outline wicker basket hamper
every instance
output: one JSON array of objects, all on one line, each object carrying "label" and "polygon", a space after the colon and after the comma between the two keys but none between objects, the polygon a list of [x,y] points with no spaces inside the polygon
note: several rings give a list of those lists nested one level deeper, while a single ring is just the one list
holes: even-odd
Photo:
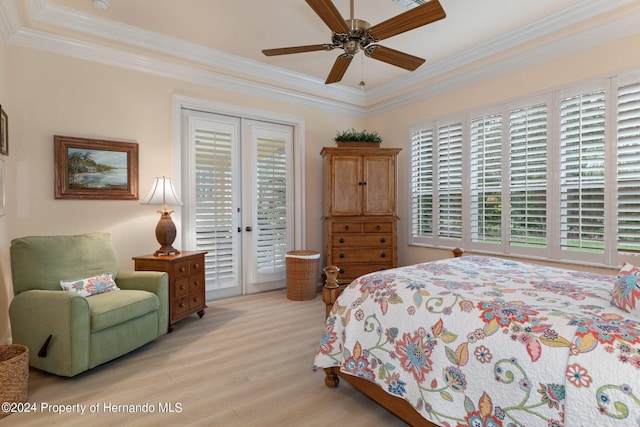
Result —
[{"label": "wicker basket hamper", "polygon": [[297,301],[313,299],[317,292],[317,287],[319,276],[319,252],[306,250],[287,251],[286,258],[286,269],[287,297],[288,299]]},{"label": "wicker basket hamper", "polygon": [[[0,345],[0,403],[23,403],[27,402],[29,373],[29,351],[26,346],[18,344],[10,344],[8,345]],[[11,413],[0,409],[0,419]]]}]

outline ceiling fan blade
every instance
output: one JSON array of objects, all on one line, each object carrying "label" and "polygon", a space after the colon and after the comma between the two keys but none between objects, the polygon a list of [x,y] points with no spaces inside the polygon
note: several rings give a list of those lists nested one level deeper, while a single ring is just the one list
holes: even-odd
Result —
[{"label": "ceiling fan blade", "polygon": [[382,40],[439,20],[445,18],[446,14],[438,0],[432,0],[426,3],[371,27],[368,32],[376,41]]},{"label": "ceiling fan blade", "polygon": [[399,51],[379,45],[369,45],[365,51],[365,55],[374,59],[379,60],[398,67],[411,71],[413,71],[425,62],[425,60],[421,58]]},{"label": "ceiling fan blade", "polygon": [[306,0],[307,3],[324,22],[334,33],[345,34],[349,33],[349,28],[345,21],[331,0]]},{"label": "ceiling fan blade", "polygon": [[329,84],[337,82],[341,80],[345,73],[353,58],[353,55],[345,54],[341,54],[336,60],[325,83],[325,84]]},{"label": "ceiling fan blade", "polygon": [[314,51],[327,50],[327,51],[332,50],[335,46],[328,44],[317,44],[315,45],[310,45],[290,47],[270,49],[266,49],[262,50],[262,53],[267,56],[271,56],[291,54],[301,53]]}]

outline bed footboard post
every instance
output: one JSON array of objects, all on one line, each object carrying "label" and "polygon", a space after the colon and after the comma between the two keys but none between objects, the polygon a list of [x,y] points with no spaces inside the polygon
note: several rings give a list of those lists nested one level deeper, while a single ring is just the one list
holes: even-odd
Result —
[{"label": "bed footboard post", "polygon": [[326,374],[325,379],[325,385],[330,388],[334,388],[338,387],[339,383],[339,377],[337,373],[338,371],[338,367],[330,367],[328,368],[324,368],[325,374]]},{"label": "bed footboard post", "polygon": [[456,248],[452,250],[454,257],[461,257],[463,255],[464,251],[460,248]]},{"label": "bed footboard post", "polygon": [[[323,270],[326,276],[326,280],[322,290],[322,297],[325,304],[326,311],[325,312],[325,317],[328,317],[334,303],[340,294],[342,290],[338,284],[337,276],[340,268],[334,265],[328,265]],[[336,388],[339,384],[339,379],[338,375],[339,369],[338,367],[324,368],[325,374],[325,385],[330,388]]]},{"label": "bed footboard post", "polygon": [[339,272],[339,268],[334,265],[330,265],[323,269],[326,275],[326,280],[322,290],[322,295],[323,301],[326,306],[326,310],[325,315],[327,318],[329,314],[334,303],[340,294],[341,290],[338,284],[337,277]]}]

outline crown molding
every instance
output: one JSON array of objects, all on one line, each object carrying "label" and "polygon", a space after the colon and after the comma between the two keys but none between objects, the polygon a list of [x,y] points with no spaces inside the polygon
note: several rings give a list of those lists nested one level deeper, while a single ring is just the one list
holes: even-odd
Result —
[{"label": "crown molding", "polygon": [[[637,32],[640,13],[607,23],[583,32],[563,37],[478,67],[473,64],[557,31],[634,0],[585,0],[571,8],[506,35],[444,59],[387,84],[365,92],[341,85],[325,85],[322,80],[273,66],[87,14],[52,3],[48,0],[27,0],[27,11],[35,20],[72,31],[107,39],[137,49],[110,47],[69,37],[29,28],[22,25],[13,0],[0,0],[0,33],[8,43],[71,56],[96,62],[251,95],[361,117],[390,111],[473,83],[537,64],[573,52],[589,48]],[[191,61],[206,65],[207,69],[189,66],[171,58]],[[437,84],[415,89],[430,80],[439,79]],[[459,75],[452,72],[466,66],[469,70]],[[163,60],[144,51],[163,54]]]},{"label": "crown molding", "polygon": [[[369,104],[366,111],[370,114],[378,114],[399,108],[488,79],[504,75],[564,56],[569,52],[574,53],[589,49],[639,32],[640,10],[634,14],[627,15],[620,19],[596,26],[584,31],[553,40],[477,67],[472,67],[466,72],[439,80],[437,84],[431,85],[396,96],[388,97],[380,102]],[[427,81],[449,73],[462,66],[471,66],[482,59],[518,46],[510,41],[510,37],[507,35],[493,41],[479,45],[479,53],[463,52],[435,64],[418,76],[406,76],[415,85],[422,81]],[[568,12],[567,20],[572,17],[576,23],[598,14],[597,3],[604,3],[604,0],[591,3],[586,17],[574,10]],[[524,35],[521,37],[522,43],[535,40],[541,35],[534,30],[535,23],[522,29]],[[387,87],[379,87],[380,93],[372,93],[373,98],[379,97],[388,92]],[[552,34],[554,26],[550,24],[545,34]],[[631,0],[614,2],[619,6]],[[396,86],[395,91],[403,89]],[[562,16],[554,19],[561,20]]]},{"label": "crown molding", "polygon": [[[604,12],[629,3],[634,0],[592,0],[579,3],[570,8],[551,16],[534,22],[517,30],[480,44],[470,49],[463,51],[411,73],[401,78],[374,89],[369,92],[373,104],[383,104],[375,100],[393,99],[392,104],[393,108],[398,108],[400,99],[392,94],[403,92],[409,88],[467,66],[482,60],[549,35],[566,27],[577,24]],[[613,23],[602,29],[601,39],[590,39],[583,34],[567,36],[572,39],[578,38],[578,42],[573,43],[573,48],[579,50],[611,40],[616,31],[617,24]],[[551,55],[558,54],[566,54],[566,47],[561,47],[554,42],[546,44],[543,49]],[[534,65],[540,61],[533,58],[529,61],[521,57],[522,67]],[[494,69],[502,69],[502,62],[513,62],[508,58],[496,63],[496,67],[488,66]],[[469,82],[476,82],[478,76],[474,71],[471,75],[466,75]],[[464,81],[464,78],[455,77],[447,80]],[[410,98],[415,99],[409,103],[415,102],[416,92],[412,92]],[[434,88],[435,92],[427,98],[441,92],[438,88]],[[454,85],[446,90],[455,88]]]},{"label": "crown molding", "polygon": [[158,53],[168,57],[176,57],[218,69],[224,64],[224,73],[236,75],[241,74],[254,79],[267,79],[279,85],[285,85],[293,89],[342,102],[364,105],[364,96],[360,90],[340,85],[327,85],[320,79],[228,53],[133,26],[117,22],[52,3],[48,0],[29,0],[27,4],[31,16],[38,21],[69,30],[98,37],[102,39],[109,40],[129,46]]}]

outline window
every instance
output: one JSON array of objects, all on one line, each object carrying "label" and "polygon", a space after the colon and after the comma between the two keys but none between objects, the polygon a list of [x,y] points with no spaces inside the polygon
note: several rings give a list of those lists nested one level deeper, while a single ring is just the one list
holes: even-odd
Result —
[{"label": "window", "polygon": [[471,123],[471,239],[474,243],[500,244],[502,239],[502,161],[502,114],[494,114],[473,119]]},{"label": "window", "polygon": [[561,161],[560,178],[561,197],[560,206],[561,250],[604,253],[605,185],[604,177],[605,155],[605,94],[603,90],[562,99],[560,109],[560,157]]},{"label": "window", "polygon": [[617,103],[617,142],[617,217],[618,221],[617,228],[618,246],[620,250],[638,251],[640,247],[640,83],[621,87],[618,92]]},{"label": "window", "polygon": [[462,235],[462,123],[455,123],[442,126],[438,129],[437,160],[438,158],[437,169],[438,173],[437,198],[438,237],[448,239],[460,240]]},{"label": "window", "polygon": [[618,78],[561,90],[541,96],[521,99],[511,104],[488,107],[482,114],[466,113],[462,121],[444,125],[437,120],[411,129],[411,243],[450,248],[457,245],[474,250],[567,261],[598,263],[602,265],[619,264],[619,253],[626,251],[640,252],[640,76],[635,76],[622,84]]},{"label": "window", "polygon": [[541,104],[510,111],[509,122],[509,176],[510,218],[509,245],[536,248],[545,248],[547,244],[547,108],[545,104]]},{"label": "window", "polygon": [[411,214],[412,220],[412,235],[417,238],[428,238],[432,236],[433,230],[433,182],[434,178],[433,163],[433,144],[434,142],[432,130],[422,130],[412,134],[412,150],[411,181],[412,193],[411,200],[412,210]]}]

